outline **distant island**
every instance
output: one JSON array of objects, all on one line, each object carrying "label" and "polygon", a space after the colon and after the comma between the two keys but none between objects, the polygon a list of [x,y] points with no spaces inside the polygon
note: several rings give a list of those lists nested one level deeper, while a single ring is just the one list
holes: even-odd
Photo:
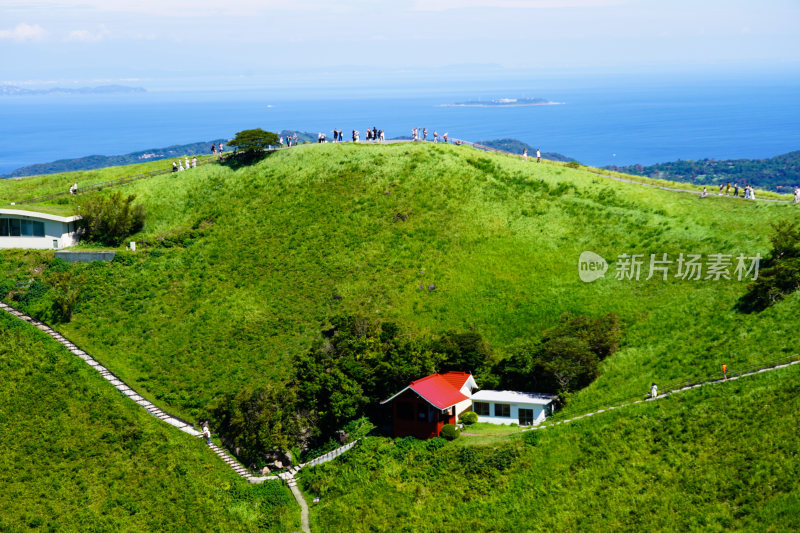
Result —
[{"label": "distant island", "polygon": [[66,88],[62,87],[55,87],[47,89],[29,89],[12,85],[0,85],[0,96],[11,96],[44,95],[75,95],[98,94],[114,94],[137,93],[145,93],[146,89],[139,87],[135,87],[120,85],[107,85],[92,87]]},{"label": "distant island", "polygon": [[541,98],[500,98],[502,99],[484,100],[474,100],[449,104],[443,104],[439,107],[515,107],[530,106],[553,105],[560,105],[564,102],[556,102]]}]

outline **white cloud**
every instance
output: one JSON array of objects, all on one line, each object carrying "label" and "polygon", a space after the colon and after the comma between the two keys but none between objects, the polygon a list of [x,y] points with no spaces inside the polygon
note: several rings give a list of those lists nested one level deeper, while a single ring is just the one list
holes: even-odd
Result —
[{"label": "white cloud", "polygon": [[87,30],[74,30],[69,33],[66,39],[69,42],[76,42],[91,43],[100,42],[110,35],[109,30],[102,24],[97,32],[91,32]]},{"label": "white cloud", "polygon": [[42,27],[37,24],[31,25],[25,23],[21,23],[11,30],[0,30],[0,39],[6,39],[13,40],[17,42],[36,41],[41,41],[46,37],[47,33]]}]

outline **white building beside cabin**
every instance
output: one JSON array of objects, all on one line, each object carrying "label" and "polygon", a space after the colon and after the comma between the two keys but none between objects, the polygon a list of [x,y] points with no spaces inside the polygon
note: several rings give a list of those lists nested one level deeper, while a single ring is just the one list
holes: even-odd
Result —
[{"label": "white building beside cabin", "polygon": [[496,424],[510,424],[515,423],[521,426],[537,425],[545,421],[546,417],[552,413],[555,396],[543,394],[511,391],[481,390],[471,395],[472,409],[479,417],[478,421]]},{"label": "white building beside cabin", "polygon": [[65,217],[37,212],[12,209],[0,209],[0,249],[11,248],[38,249],[59,249],[75,245],[78,241],[77,222],[81,216]]}]

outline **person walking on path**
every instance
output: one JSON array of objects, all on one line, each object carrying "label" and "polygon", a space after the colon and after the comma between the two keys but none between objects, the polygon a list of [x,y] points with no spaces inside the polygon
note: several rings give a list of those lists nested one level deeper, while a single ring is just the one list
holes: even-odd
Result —
[{"label": "person walking on path", "polygon": [[657,385],[654,383],[652,383],[650,390],[650,394],[652,399],[654,399],[658,396]]},{"label": "person walking on path", "polygon": [[738,197],[739,195],[739,188],[738,183],[735,183],[734,186],[734,197]]},{"label": "person walking on path", "polygon": [[727,380],[727,366],[726,364],[722,364],[722,371],[724,379],[725,380]]},{"label": "person walking on path", "polygon": [[538,147],[536,151],[537,163],[540,163],[541,159],[541,153],[539,148]]},{"label": "person walking on path", "polygon": [[528,155],[527,148],[525,148],[524,150],[523,148],[523,153],[522,155],[524,160],[527,160]]},{"label": "person walking on path", "polygon": [[434,144],[438,143],[438,134],[436,130],[434,130],[433,135],[433,140]]},{"label": "person walking on path", "polygon": [[703,187],[703,189],[701,193],[700,198],[704,198],[707,197],[707,188],[705,187]]},{"label": "person walking on path", "polygon": [[209,446],[211,443],[211,434],[209,429],[207,423],[203,425],[203,434],[206,438],[206,441]]},{"label": "person walking on path", "polygon": [[794,199],[793,203],[798,204],[796,203],[800,203],[800,187],[796,187],[794,190]]}]

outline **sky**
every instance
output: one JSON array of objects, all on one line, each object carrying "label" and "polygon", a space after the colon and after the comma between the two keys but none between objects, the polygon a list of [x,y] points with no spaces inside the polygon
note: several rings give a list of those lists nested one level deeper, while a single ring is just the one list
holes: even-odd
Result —
[{"label": "sky", "polygon": [[339,0],[335,1],[241,0],[0,0],[0,83],[30,86],[120,83],[147,87],[282,84],[309,84],[386,83],[415,76],[433,83],[462,78],[511,77],[531,72],[560,74],[713,71],[717,72],[800,71],[800,0],[766,0],[756,3],[738,0],[409,0]]}]

